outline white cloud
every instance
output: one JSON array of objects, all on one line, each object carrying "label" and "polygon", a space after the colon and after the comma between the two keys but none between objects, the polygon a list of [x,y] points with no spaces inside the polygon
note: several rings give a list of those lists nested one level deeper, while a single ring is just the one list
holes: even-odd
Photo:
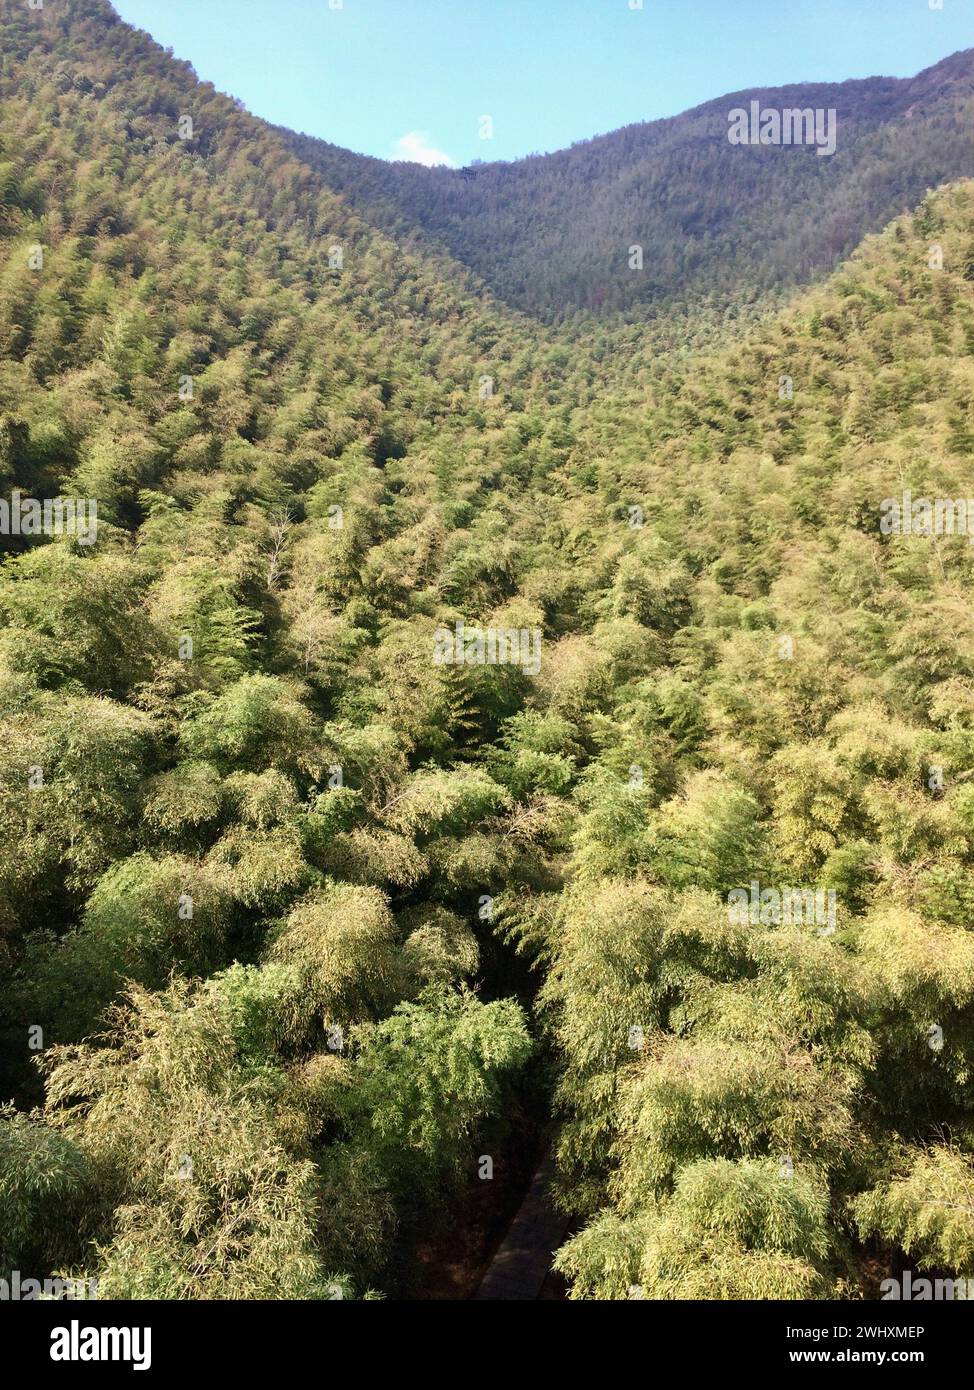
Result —
[{"label": "white cloud", "polygon": [[456,168],[456,162],[447,154],[429,144],[426,132],[415,130],[407,133],[396,141],[394,158],[418,163],[427,167],[442,165]]}]

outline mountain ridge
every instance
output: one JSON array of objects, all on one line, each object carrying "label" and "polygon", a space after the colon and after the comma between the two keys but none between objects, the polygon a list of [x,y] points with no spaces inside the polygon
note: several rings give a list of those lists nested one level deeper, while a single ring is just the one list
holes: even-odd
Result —
[{"label": "mountain ridge", "polygon": [[[453,171],[378,160],[284,130],[281,137],[369,217],[397,236],[437,244],[468,266],[504,301],[550,324],[595,315],[640,321],[708,300],[712,310],[789,291],[831,270],[867,234],[913,206],[930,187],[974,172],[974,48],[950,55],[912,78],[876,78],[746,89],[709,101],[678,115],[619,128],[551,153]],[[809,160],[810,150],[732,147],[727,138],[727,112],[754,99],[775,106],[836,107],[840,147],[827,159]],[[630,245],[640,245],[645,264],[633,274],[626,261]]]}]

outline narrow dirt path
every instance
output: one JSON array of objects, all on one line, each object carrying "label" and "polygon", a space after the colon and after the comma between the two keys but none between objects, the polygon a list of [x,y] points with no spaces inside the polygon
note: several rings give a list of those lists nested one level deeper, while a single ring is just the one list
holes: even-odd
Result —
[{"label": "narrow dirt path", "polygon": [[555,1172],[554,1155],[548,1150],[536,1171],[529,1189],[505,1238],[488,1268],[475,1296],[475,1300],[511,1300],[532,1301],[562,1297],[560,1282],[551,1270],[554,1253],[561,1246],[569,1221],[557,1211],[551,1199],[551,1190]]}]

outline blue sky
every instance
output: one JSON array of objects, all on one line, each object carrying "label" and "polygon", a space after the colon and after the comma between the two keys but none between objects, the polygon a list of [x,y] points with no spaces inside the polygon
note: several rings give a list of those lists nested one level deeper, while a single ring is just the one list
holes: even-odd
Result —
[{"label": "blue sky", "polygon": [[[583,0],[113,0],[120,14],[192,63],[200,77],[240,99],[258,116],[382,158],[409,157],[432,163],[438,152],[457,164],[549,151],[629,123],[678,113],[700,102],[744,87],[878,75],[908,76],[958,49],[974,46],[974,0],[942,0],[943,9],[930,9],[931,0],[642,0]],[[493,137],[481,139],[482,116],[492,117]]]}]

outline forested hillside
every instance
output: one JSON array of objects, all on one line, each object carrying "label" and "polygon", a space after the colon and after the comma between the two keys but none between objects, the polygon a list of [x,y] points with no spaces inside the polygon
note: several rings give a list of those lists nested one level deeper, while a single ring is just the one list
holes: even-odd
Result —
[{"label": "forested hillside", "polygon": [[[644,322],[667,313],[736,317],[779,298],[783,289],[810,283],[835,267],[867,235],[917,204],[927,189],[958,176],[974,176],[974,49],[958,53],[911,79],[874,78],[835,84],[809,84],[732,93],[676,117],[631,126],[560,151],[510,162],[490,162],[491,141],[483,140],[484,162],[462,170],[384,163],[308,137],[282,132],[293,149],[368,218],[396,235],[443,247],[480,276],[502,300],[548,323],[577,322],[594,315]],[[730,144],[728,113],[754,101],[764,108],[836,111],[836,152],[820,157],[814,148]],[[633,246],[642,250],[642,266],[631,266]]]},{"label": "forested hillside", "polygon": [[[974,453],[974,183],[959,181],[931,194],[769,325],[711,358],[662,359],[627,373],[597,331],[567,343],[495,301],[444,252],[398,246],[268,129],[91,0],[28,9],[0,0],[0,494],[96,499],[98,537],[5,535],[0,581],[0,1102],[0,1267],[98,1278],[99,1298],[396,1298],[410,1283],[416,1244],[463,1194],[508,1162],[527,1108],[550,1105],[561,1200],[575,1231],[557,1257],[573,1298],[875,1298],[877,1272],[902,1251],[924,1268],[964,1274],[974,1267],[974,888],[974,630],[969,536],[889,535],[881,525],[884,498],[966,496]],[[834,893],[829,921],[791,923],[734,910],[754,891]],[[504,658],[474,630],[516,634],[522,659]]]}]

